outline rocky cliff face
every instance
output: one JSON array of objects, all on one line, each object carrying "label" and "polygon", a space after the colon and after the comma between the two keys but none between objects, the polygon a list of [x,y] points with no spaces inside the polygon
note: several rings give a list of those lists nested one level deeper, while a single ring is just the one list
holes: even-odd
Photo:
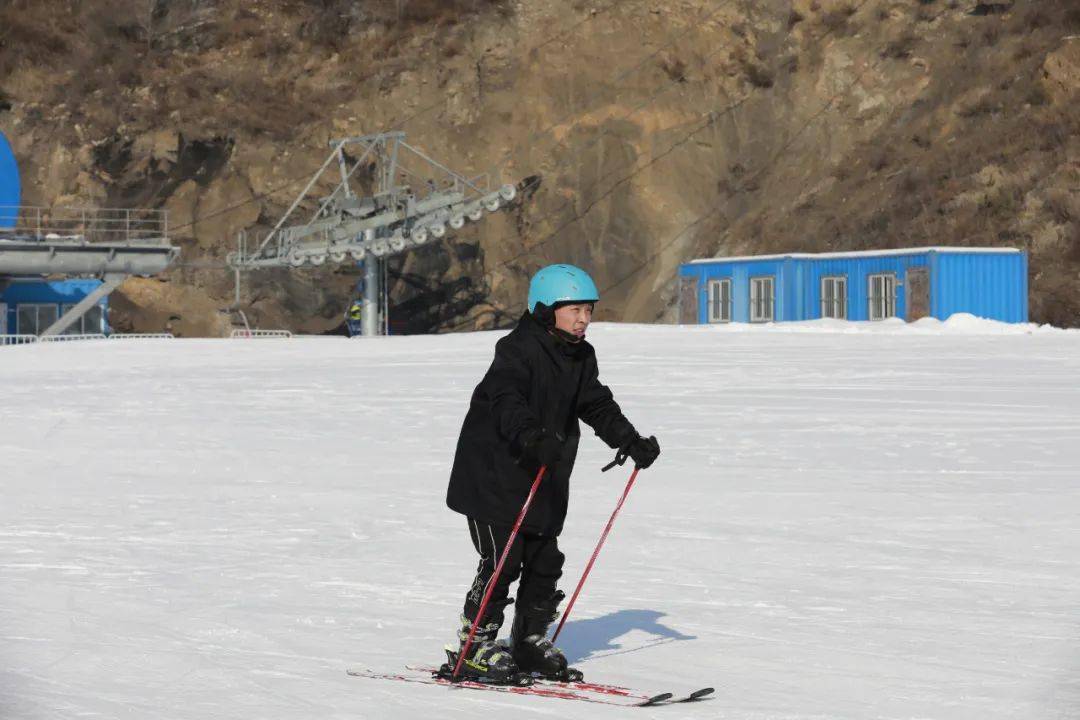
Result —
[{"label": "rocky cliff face", "polygon": [[[1080,325],[1080,33],[1080,8],[1068,0],[1000,4],[961,0],[770,0],[741,4],[722,0],[553,0],[541,4],[503,0],[10,0],[0,11],[0,127],[12,140],[23,166],[28,203],[166,206],[184,262],[160,280],[131,280],[114,295],[112,321],[120,328],[217,335],[228,327],[234,279],[223,263],[241,230],[253,238],[270,228],[325,157],[330,137],[402,128],[415,146],[465,173],[495,172],[524,189],[512,210],[391,263],[392,316],[400,329],[413,332],[503,325],[521,313],[529,275],[546,262],[569,261],[591,269],[604,293],[599,318],[644,321],[670,319],[674,271],[683,259],[717,254],[858,249],[934,244],[1018,246],[1031,252],[1033,320]],[[338,327],[357,275],[355,267],[262,272],[245,275],[240,305],[258,325],[321,333]]]}]

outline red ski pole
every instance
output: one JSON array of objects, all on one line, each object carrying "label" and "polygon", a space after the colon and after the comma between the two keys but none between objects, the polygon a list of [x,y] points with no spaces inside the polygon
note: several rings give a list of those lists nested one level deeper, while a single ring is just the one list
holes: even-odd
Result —
[{"label": "red ski pole", "polygon": [[473,622],[467,640],[462,648],[451,677],[451,682],[456,681],[464,660],[467,656],[473,642],[475,633],[481,623],[489,601],[498,579],[527,512],[536,493],[547,467],[542,465],[538,472],[506,543],[505,547],[499,559],[493,574],[489,580],[476,617]]},{"label": "red ski pole", "polygon": [[573,607],[611,529],[615,519],[626,499],[641,468],[635,467],[622,495],[606,526],[579,582],[552,638],[552,643],[557,639]]}]

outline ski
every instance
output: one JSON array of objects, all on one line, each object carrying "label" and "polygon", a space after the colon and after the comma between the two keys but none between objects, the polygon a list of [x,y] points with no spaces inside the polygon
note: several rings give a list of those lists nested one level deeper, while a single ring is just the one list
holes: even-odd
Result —
[{"label": "ski", "polygon": [[559,687],[558,683],[549,683],[545,681],[528,685],[498,685],[465,680],[456,682],[434,676],[429,673],[410,675],[399,673],[385,673],[359,668],[349,668],[346,673],[351,676],[445,686],[456,688],[510,693],[511,694],[553,698],[627,707],[643,707],[662,704],[672,698],[672,693],[664,693],[650,697],[634,693],[622,695],[609,694],[601,691],[592,691],[567,687]]},{"label": "ski", "polygon": [[[549,687],[554,687],[636,699],[642,702],[653,701],[648,704],[658,704],[657,696],[643,693],[621,686],[583,681],[565,681],[553,680],[534,676],[532,684]],[[439,669],[431,666],[413,665],[406,665],[406,669],[411,671],[436,675]]]},{"label": "ski", "polygon": [[715,689],[711,687],[706,687],[695,691],[685,696],[680,697],[676,697],[667,702],[670,704],[695,702],[702,699],[710,695],[715,692]]},{"label": "ski", "polygon": [[[690,703],[704,699],[715,692],[715,688],[711,687],[700,688],[686,695],[677,697],[670,693],[666,693],[659,695],[649,695],[622,686],[584,681],[561,681],[548,679],[540,677],[533,677],[532,684],[544,687],[553,687],[635,699],[646,705]],[[410,664],[405,666],[408,671],[437,675],[439,669],[432,666],[416,665]]]}]

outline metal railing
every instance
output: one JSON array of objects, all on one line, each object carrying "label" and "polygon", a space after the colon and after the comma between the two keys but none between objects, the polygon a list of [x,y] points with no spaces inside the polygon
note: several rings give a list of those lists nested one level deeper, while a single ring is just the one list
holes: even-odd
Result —
[{"label": "metal railing", "polygon": [[230,339],[289,339],[294,336],[290,331],[284,330],[237,329],[233,329],[230,335]]},{"label": "metal railing", "polygon": [[168,244],[168,224],[167,211],[163,209],[69,208],[58,208],[0,205],[0,238],[46,242],[50,240],[80,240],[97,243]]},{"label": "metal railing", "polygon": [[36,335],[24,334],[0,334],[0,346],[33,344],[38,342],[38,338]]},{"label": "metal railing", "polygon": [[75,334],[44,336],[38,337],[38,342],[44,343],[55,342],[70,342],[94,340],[106,340],[106,335],[99,333],[93,333],[89,334]]},{"label": "metal railing", "polygon": [[[91,333],[87,334],[65,334],[54,336],[42,337],[31,334],[0,334],[0,346],[19,345],[42,343],[69,342],[87,340],[103,340],[107,337],[100,333]],[[129,339],[148,337],[173,337],[168,334],[158,335],[112,335],[107,339]]]},{"label": "metal railing", "polygon": [[175,339],[174,335],[170,333],[113,333],[108,336],[108,340],[142,340],[165,339]]}]

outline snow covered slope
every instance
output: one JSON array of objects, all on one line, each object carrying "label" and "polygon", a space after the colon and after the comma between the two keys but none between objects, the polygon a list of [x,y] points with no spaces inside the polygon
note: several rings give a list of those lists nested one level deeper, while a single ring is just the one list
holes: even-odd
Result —
[{"label": "snow covered slope", "polygon": [[[1080,334],[960,320],[862,327],[822,322],[784,328],[688,328],[600,325],[590,331],[605,379],[638,429],[658,435],[664,451],[656,467],[641,474],[560,643],[589,678],[658,690],[716,685],[716,698],[700,705],[633,710],[349,678],[347,665],[395,671],[408,662],[438,662],[475,566],[465,521],[443,506],[447,470],[470,392],[488,363],[498,333],[370,340],[100,342],[0,349],[0,489],[0,718],[338,718],[635,717],[812,718],[1076,718],[1080,704]],[[582,444],[564,544],[567,586],[572,588],[628,476],[628,469],[599,474],[612,453],[588,432]]]}]

